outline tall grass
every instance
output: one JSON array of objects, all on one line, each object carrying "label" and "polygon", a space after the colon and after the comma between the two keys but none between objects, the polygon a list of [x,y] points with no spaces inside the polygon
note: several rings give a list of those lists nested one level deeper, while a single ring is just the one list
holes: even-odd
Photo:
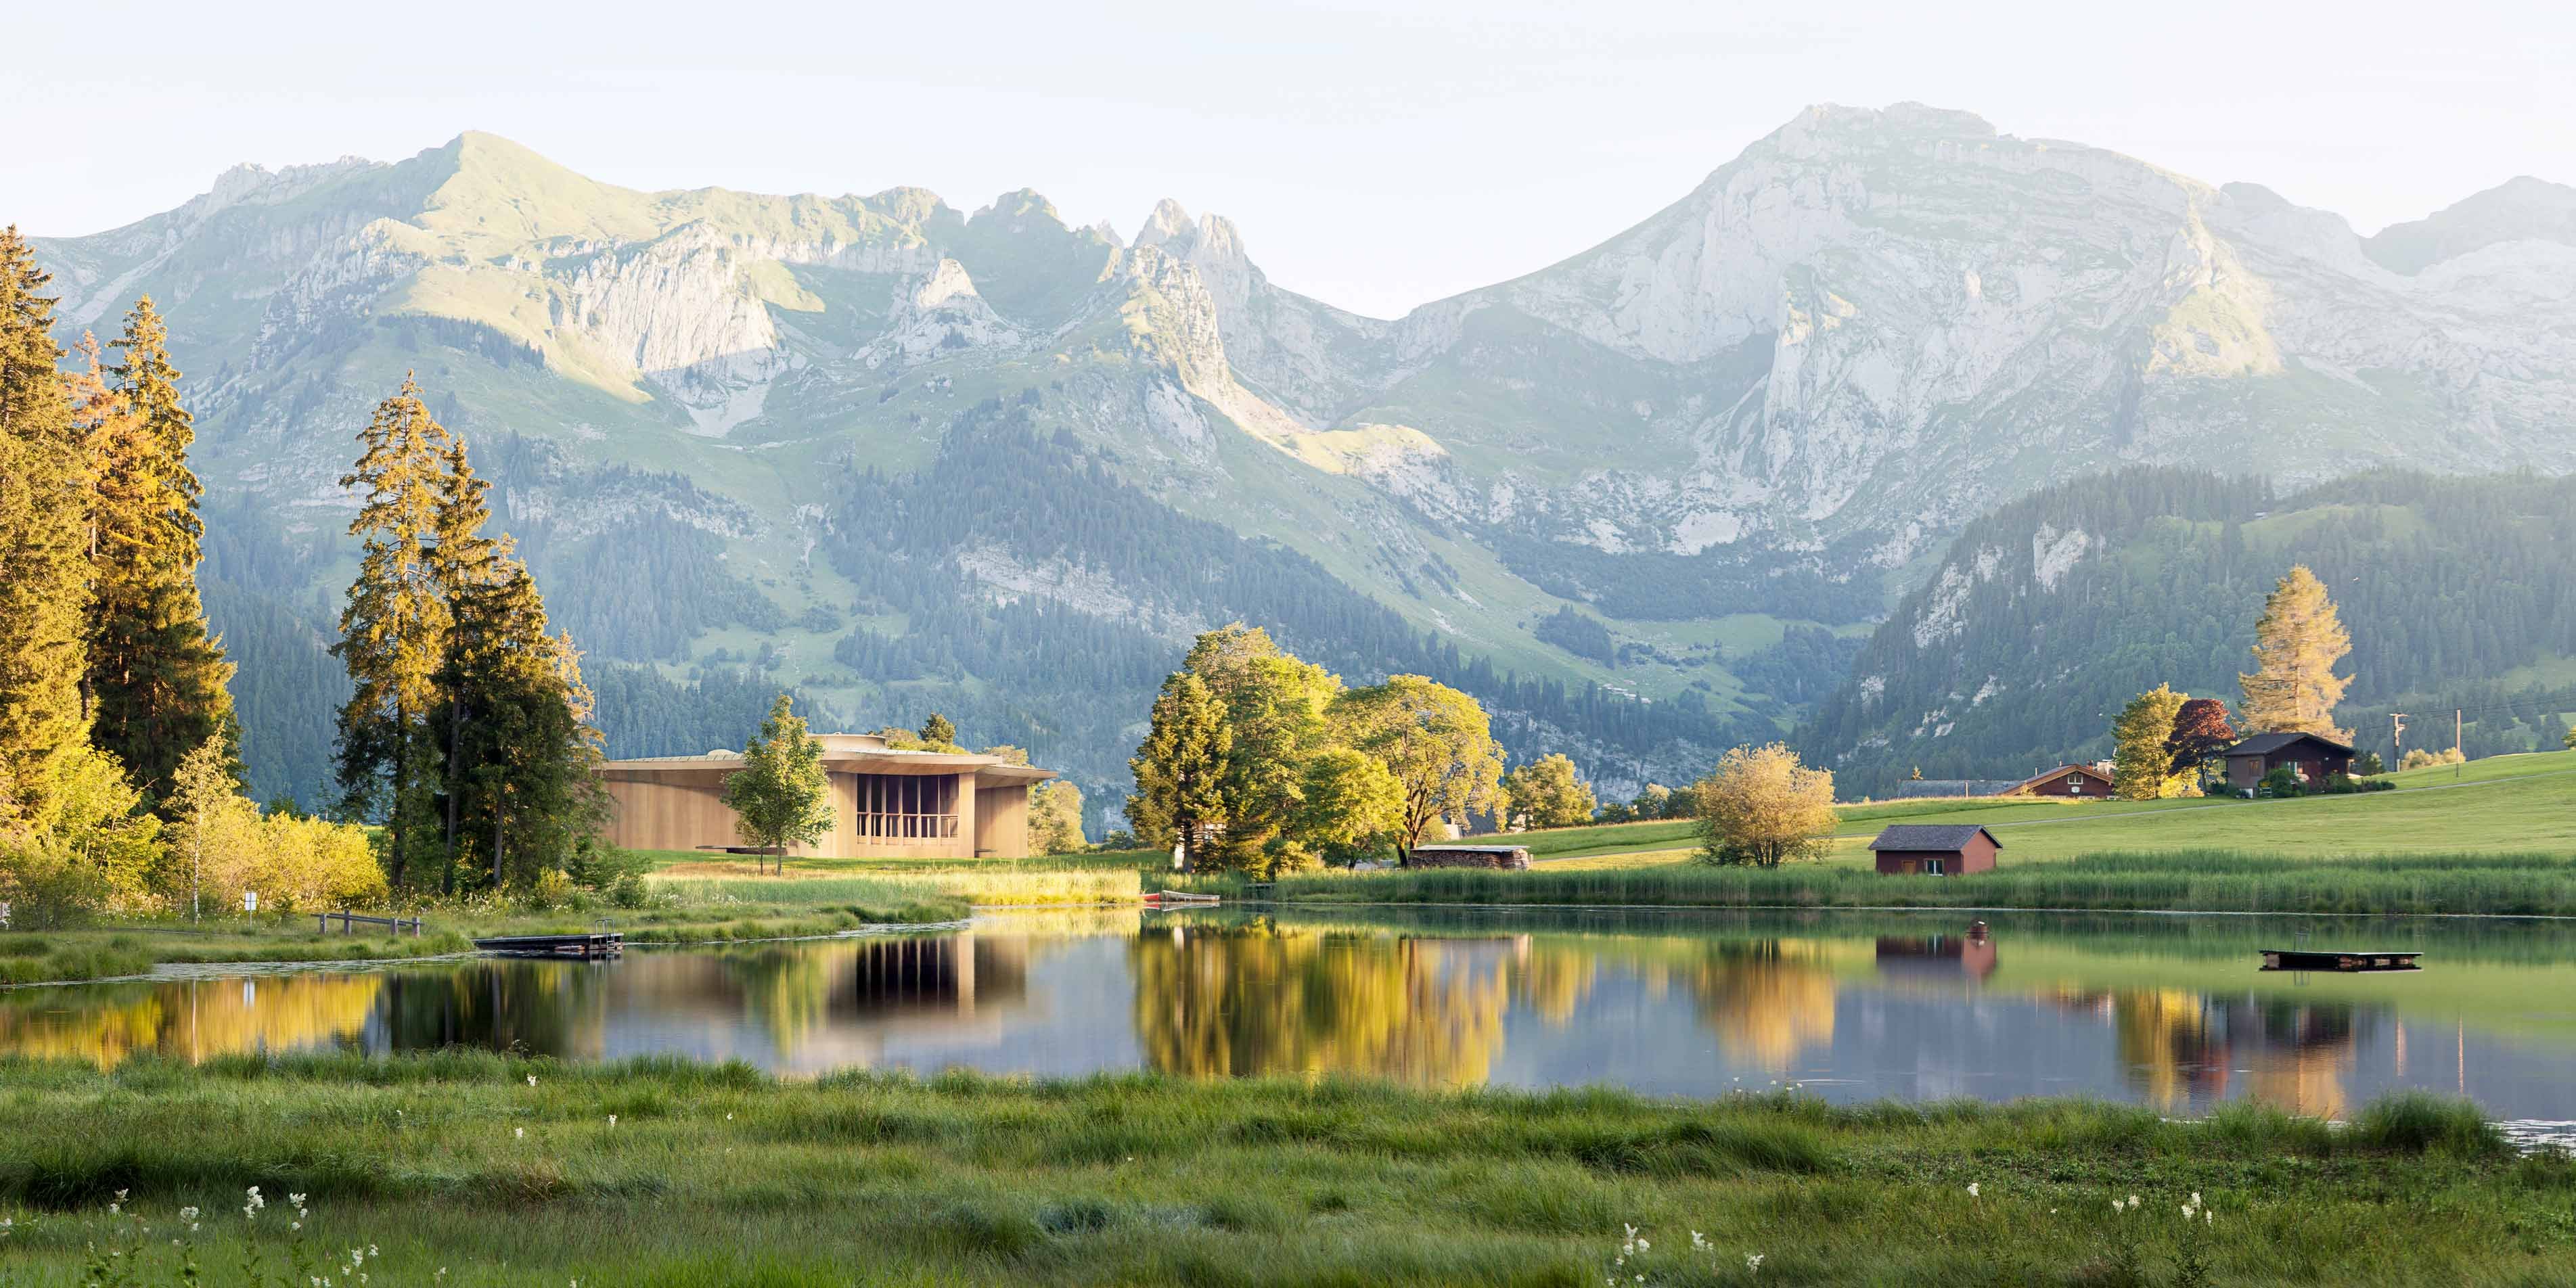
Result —
[{"label": "tall grass", "polygon": [[[1626,1224],[1663,1246],[1638,1265],[1659,1283],[1742,1283],[1744,1255],[1764,1255],[1760,1280],[1825,1284],[2097,1283],[2108,1199],[2141,1192],[2164,1214],[2199,1190],[2217,1212],[2204,1237],[2222,1282],[2271,1282],[2289,1264],[2309,1283],[2546,1283],[2576,1275],[2576,1244],[2557,1236],[2576,1171],[2564,1158],[2517,1159],[2499,1143],[2451,1131],[2340,1130],[2270,1111],[2226,1110],[2205,1124],[2168,1122],[2143,1109],[2064,1101],[1837,1106],[1777,1093],[1689,1103],[1606,1091],[1415,1091],[1380,1083],[1106,1077],[1066,1082],[854,1072],[783,1082],[741,1065],[655,1061],[587,1066],[449,1051],[403,1058],[235,1056],[194,1067],[145,1058],[104,1073],[86,1065],[0,1062],[0,1213],[15,1225],[0,1259],[10,1283],[76,1283],[115,1198],[219,1268],[287,1239],[281,1218],[258,1237],[237,1214],[248,1186],[305,1197],[321,1248],[372,1247],[374,1282],[568,1283],[1569,1284],[1600,1281]],[[2169,1215],[2135,1233],[2151,1268],[2174,1263],[2179,1223]],[[1693,1229],[1719,1240],[1728,1259],[1716,1276],[1680,1263]],[[2458,1105],[2391,1108],[2390,1119],[2463,1119]],[[200,1232],[168,1228],[183,1203],[210,1212]],[[145,1275],[176,1262],[156,1250]]]},{"label": "tall grass", "polygon": [[2576,858],[2546,854],[2453,855],[2372,857],[2325,863],[2224,849],[2145,854],[2110,854],[1954,877],[1890,876],[1843,867],[1796,865],[1770,870],[1680,864],[1624,869],[1493,871],[1462,869],[1304,875],[1278,881],[1272,897],[1291,902],[1518,903],[1740,907],[1952,907],[2310,913],[2576,915]]}]

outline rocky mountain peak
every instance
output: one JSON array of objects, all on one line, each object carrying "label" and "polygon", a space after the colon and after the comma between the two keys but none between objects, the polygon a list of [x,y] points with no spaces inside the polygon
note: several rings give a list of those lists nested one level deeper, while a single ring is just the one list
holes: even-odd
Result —
[{"label": "rocky mountain peak", "polygon": [[2365,241],[2364,248],[2370,258],[2393,271],[2413,275],[2432,265],[2495,244],[2518,241],[2534,241],[2576,246],[2576,188],[2522,175],[2496,187],[2471,196],[2422,220],[2392,225]]}]

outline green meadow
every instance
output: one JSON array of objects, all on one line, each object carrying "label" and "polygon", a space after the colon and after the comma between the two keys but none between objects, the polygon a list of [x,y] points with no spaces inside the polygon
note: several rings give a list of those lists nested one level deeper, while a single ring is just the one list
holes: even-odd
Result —
[{"label": "green meadow", "polygon": [[1114,1078],[1062,1081],[851,1074],[785,1083],[738,1064],[632,1063],[579,1066],[452,1051],[394,1059],[228,1057],[194,1067],[137,1059],[106,1073],[84,1064],[14,1062],[0,1068],[0,1280],[15,1286],[285,1282],[511,1285],[1046,1285],[1745,1284],[2035,1285],[2333,1283],[2556,1284],[2576,1277],[2576,1165],[2563,1155],[2518,1156],[2467,1106],[2417,1095],[2376,1102],[2341,1127],[2236,1105],[2189,1124],[2137,1109],[2078,1102],[1834,1106],[1796,1092],[1676,1102],[1611,1092],[1416,1091],[1376,1082]]}]

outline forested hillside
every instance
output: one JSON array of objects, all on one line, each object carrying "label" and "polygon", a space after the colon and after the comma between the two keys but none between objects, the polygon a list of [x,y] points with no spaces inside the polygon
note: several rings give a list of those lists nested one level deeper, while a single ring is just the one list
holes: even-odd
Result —
[{"label": "forested hillside", "polygon": [[2412,713],[2408,747],[2449,746],[2453,709],[2466,709],[2465,750],[2476,756],[2556,744],[2576,703],[2576,480],[2528,477],[2438,478],[2406,473],[2368,474],[2279,497],[2266,482],[2190,471],[2133,469],[2048,489],[1968,525],[1924,587],[1910,593],[1861,651],[1850,677],[1799,733],[1802,746],[1836,766],[1846,796],[1884,790],[1916,769],[1929,778],[2012,778],[2048,764],[2106,754],[2112,717],[2132,695],[2161,683],[2234,703],[2264,595],[2293,564],[2308,564],[2325,583],[2352,635],[2351,686],[2339,718],[2364,747],[2390,753],[2388,712]]},{"label": "forested hillside", "polygon": [[823,545],[833,568],[857,587],[856,624],[832,651],[850,680],[883,689],[865,723],[909,723],[936,707],[975,739],[1026,745],[1041,762],[1067,768],[1088,791],[1121,786],[1156,685],[1177,665],[1194,633],[1233,618],[1266,627],[1290,650],[1361,683],[1398,672],[1421,673],[1471,691],[1495,711],[1497,733],[1521,759],[1566,749],[1594,775],[1621,784],[1692,776],[1727,745],[1770,734],[1768,722],[1740,713],[1716,714],[1692,692],[1662,703],[1505,672],[1350,589],[1305,555],[1181,514],[1124,480],[1117,460],[1068,433],[1036,430],[1025,406],[988,402],[965,413],[926,468],[900,474],[854,465]]}]

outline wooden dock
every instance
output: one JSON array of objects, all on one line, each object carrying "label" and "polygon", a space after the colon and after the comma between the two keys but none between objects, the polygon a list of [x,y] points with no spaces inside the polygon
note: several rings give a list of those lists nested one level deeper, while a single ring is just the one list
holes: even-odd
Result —
[{"label": "wooden dock", "polygon": [[1143,897],[1146,904],[1166,907],[1193,906],[1212,906],[1221,903],[1221,896],[1214,894],[1172,891],[1147,892]]},{"label": "wooden dock", "polygon": [[472,941],[477,950],[506,956],[593,959],[622,956],[622,932],[603,931],[568,934],[506,936],[479,938]]},{"label": "wooden dock", "polygon": [[2419,969],[2420,951],[2379,951],[2304,949],[2262,949],[2263,970],[2359,972],[2380,971],[2407,971]]}]

